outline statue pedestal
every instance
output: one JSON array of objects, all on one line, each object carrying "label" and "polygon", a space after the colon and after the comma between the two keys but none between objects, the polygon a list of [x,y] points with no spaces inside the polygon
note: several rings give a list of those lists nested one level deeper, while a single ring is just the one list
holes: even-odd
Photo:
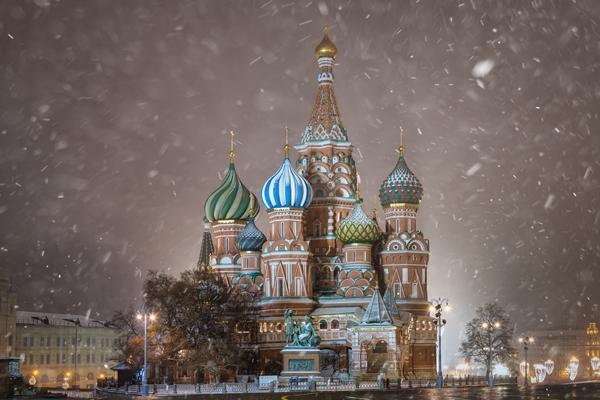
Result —
[{"label": "statue pedestal", "polygon": [[290,376],[305,377],[313,376],[315,381],[323,380],[320,371],[320,361],[319,357],[320,351],[317,347],[287,346],[281,351],[283,358],[283,369],[281,376],[283,381],[289,380]]}]

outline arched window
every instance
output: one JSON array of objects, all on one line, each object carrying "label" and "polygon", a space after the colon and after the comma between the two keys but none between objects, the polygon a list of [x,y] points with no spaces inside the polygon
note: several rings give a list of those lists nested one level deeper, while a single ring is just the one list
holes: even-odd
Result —
[{"label": "arched window", "polygon": [[331,321],[331,327],[332,331],[334,329],[339,329],[339,321],[334,319],[334,320]]},{"label": "arched window", "polygon": [[49,379],[48,375],[44,374],[41,378],[41,383],[45,383],[49,382]]},{"label": "arched window", "polygon": [[325,320],[320,320],[319,325],[319,329],[322,330],[327,330],[328,326],[327,321]]},{"label": "arched window", "polygon": [[64,381],[64,377],[63,374],[58,374],[56,378],[56,382],[58,383],[62,383]]},{"label": "arched window", "polygon": [[316,237],[320,237],[321,235],[321,225],[317,223],[317,224],[314,225],[314,236]]},{"label": "arched window", "polygon": [[87,380],[94,380],[94,377],[93,372],[92,374],[91,372],[87,374]]}]

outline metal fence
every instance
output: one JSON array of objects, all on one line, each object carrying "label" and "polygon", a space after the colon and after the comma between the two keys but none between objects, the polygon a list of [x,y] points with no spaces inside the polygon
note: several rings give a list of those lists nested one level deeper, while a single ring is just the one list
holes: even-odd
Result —
[{"label": "metal fence", "polygon": [[[435,380],[416,379],[406,380],[399,379],[397,380],[381,379],[377,381],[361,381],[357,380],[339,381],[308,381],[304,380],[295,382],[275,382],[271,385],[259,385],[258,382],[252,383],[222,383],[200,384],[176,384],[172,385],[160,384],[149,385],[149,393],[157,396],[165,395],[214,394],[227,393],[239,393],[313,391],[344,391],[367,390],[399,390],[415,388],[433,388],[436,384]],[[455,378],[444,378],[444,387],[461,386],[485,386],[489,382],[483,377]],[[101,388],[96,389],[99,393],[142,394],[142,385],[128,385],[123,387]],[[515,378],[495,379],[495,384],[516,384]]]}]

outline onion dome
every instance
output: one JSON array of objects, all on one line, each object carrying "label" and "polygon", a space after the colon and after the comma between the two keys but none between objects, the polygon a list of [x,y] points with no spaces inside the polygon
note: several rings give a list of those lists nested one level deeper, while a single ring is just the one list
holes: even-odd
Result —
[{"label": "onion dome", "polygon": [[287,127],[286,132],[285,158],[283,163],[279,169],[272,177],[268,179],[262,189],[262,200],[267,210],[278,208],[308,208],[312,199],[312,189],[307,180],[296,172],[289,159],[289,150],[290,146],[287,142]]},{"label": "onion dome", "polygon": [[243,184],[236,173],[234,163],[233,140],[233,132],[231,132],[232,137],[229,169],[218,188],[208,197],[204,206],[205,216],[210,222],[226,220],[244,220],[258,215],[259,209],[258,205],[251,215],[251,205],[250,203],[251,193]]},{"label": "onion dome", "polygon": [[337,54],[337,48],[331,41],[328,36],[328,28],[329,27],[325,26],[324,31],[324,36],[322,40],[315,49],[315,55],[317,59],[325,57],[328,58],[335,58]]},{"label": "onion dome", "polygon": [[400,156],[394,169],[381,185],[379,195],[382,207],[392,204],[406,203],[411,204],[419,204],[423,194],[423,189],[421,183],[408,167],[404,159],[404,148],[401,144],[399,148]]},{"label": "onion dome", "polygon": [[[265,235],[255,226],[254,219],[251,215],[248,222],[248,223],[244,229],[239,233],[235,241],[235,245],[239,251],[261,251],[262,247],[266,240]],[[251,195],[252,203],[254,203],[253,198],[255,196]],[[253,204],[251,214],[252,216],[253,210]]]},{"label": "onion dome", "polygon": [[373,243],[378,238],[381,233],[381,230],[374,220],[370,218],[364,213],[359,200],[357,200],[353,209],[349,215],[339,223],[336,233],[337,238],[344,244],[358,244]]}]

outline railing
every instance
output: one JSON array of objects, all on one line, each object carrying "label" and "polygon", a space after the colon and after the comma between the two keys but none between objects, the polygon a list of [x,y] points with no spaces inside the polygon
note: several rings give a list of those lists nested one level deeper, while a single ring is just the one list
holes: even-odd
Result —
[{"label": "railing", "polygon": [[[376,381],[362,381],[350,379],[346,381],[320,381],[308,382],[304,381],[289,383],[280,382],[272,385],[259,385],[258,382],[252,383],[222,383],[200,384],[176,384],[172,385],[158,384],[149,384],[149,393],[155,395],[180,395],[203,394],[238,393],[314,391],[345,391],[368,390],[405,390],[421,388],[435,388],[435,379],[411,379],[407,380],[399,379],[395,380],[383,379]],[[444,387],[461,386],[485,386],[489,383],[483,375],[475,377],[463,378],[444,377]],[[142,385],[128,385],[118,388],[98,388],[97,392],[116,393],[129,395],[142,394]],[[497,384],[513,384],[517,382],[514,378],[507,378],[503,379],[498,377],[494,379]]]}]

